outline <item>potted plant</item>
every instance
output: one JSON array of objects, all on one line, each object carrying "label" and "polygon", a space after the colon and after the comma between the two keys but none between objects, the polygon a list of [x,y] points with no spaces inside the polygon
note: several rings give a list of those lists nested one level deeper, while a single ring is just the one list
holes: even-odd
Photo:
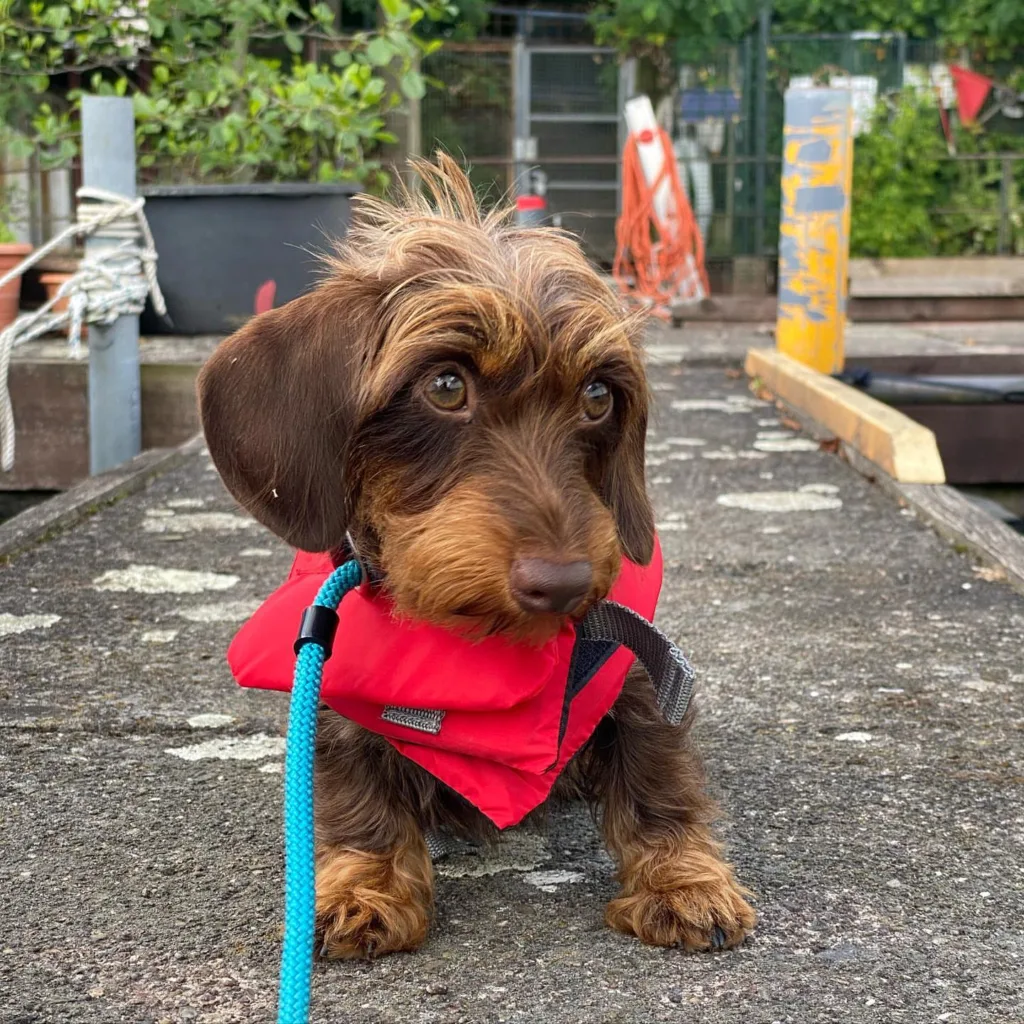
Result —
[{"label": "potted plant", "polygon": [[[325,250],[345,231],[351,194],[360,189],[378,190],[388,181],[379,158],[380,145],[391,139],[385,124],[387,113],[407,98],[418,99],[426,88],[417,68],[419,55],[439,45],[418,39],[414,28],[424,18],[451,14],[442,0],[381,0],[376,31],[341,35],[334,10],[324,2],[305,7],[292,0],[228,0],[212,7],[207,0],[149,0],[148,4],[125,5],[124,0],[101,0],[88,4],[39,4],[13,0],[5,47],[0,48],[0,93],[5,62],[20,73],[9,78],[16,88],[27,70],[46,75],[46,88],[21,102],[20,117],[31,124],[40,153],[54,162],[74,150],[81,91],[131,96],[135,105],[138,172],[159,257],[159,277],[168,307],[168,323],[145,317],[144,329],[196,334],[228,332],[252,314],[256,292],[266,281],[275,281],[278,305],[307,289],[317,278],[316,250]],[[79,87],[68,89],[66,73],[78,74]]]},{"label": "potted plant", "polygon": [[[13,189],[0,187],[0,279],[21,262],[32,252],[31,244],[19,242],[13,228]],[[0,330],[4,329],[18,317],[21,288],[21,279],[20,275],[0,287]]]}]

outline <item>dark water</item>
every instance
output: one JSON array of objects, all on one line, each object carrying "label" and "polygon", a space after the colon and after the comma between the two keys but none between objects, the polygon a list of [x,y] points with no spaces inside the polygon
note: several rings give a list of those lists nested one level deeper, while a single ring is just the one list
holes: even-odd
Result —
[{"label": "dark water", "polygon": [[0,523],[1,523],[17,514],[54,496],[61,492],[48,490],[46,491],[0,491]]}]

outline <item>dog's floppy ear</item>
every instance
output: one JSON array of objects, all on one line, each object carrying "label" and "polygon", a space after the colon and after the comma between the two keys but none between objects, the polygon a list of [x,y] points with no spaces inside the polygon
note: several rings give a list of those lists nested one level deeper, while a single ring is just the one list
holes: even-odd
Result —
[{"label": "dog's floppy ear", "polygon": [[339,277],[332,278],[311,293],[258,316],[218,346],[199,375],[197,386],[201,422],[210,454],[229,492],[257,519],[296,548],[323,552],[338,547],[345,537],[348,512],[345,472],[348,444],[357,421],[359,382],[372,341],[370,335],[375,296],[369,284]]},{"label": "dog's floppy ear", "polygon": [[619,541],[625,555],[633,562],[640,565],[648,564],[653,554],[654,540],[654,513],[647,493],[645,479],[646,408],[629,417],[619,444],[611,456],[605,477],[605,499],[615,519]]}]

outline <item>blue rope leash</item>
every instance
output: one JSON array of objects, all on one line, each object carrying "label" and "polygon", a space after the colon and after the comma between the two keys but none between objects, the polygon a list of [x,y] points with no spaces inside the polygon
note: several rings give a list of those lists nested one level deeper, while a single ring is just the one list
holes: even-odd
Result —
[{"label": "blue rope leash", "polygon": [[362,569],[354,559],[337,568],[323,584],[313,604],[305,613],[296,646],[297,656],[290,707],[286,747],[284,790],[285,897],[285,925],[279,985],[278,1024],[306,1024],[309,1013],[315,925],[315,872],[313,790],[313,770],[319,699],[324,664],[329,657],[337,620],[336,610],[345,594],[361,583]]}]

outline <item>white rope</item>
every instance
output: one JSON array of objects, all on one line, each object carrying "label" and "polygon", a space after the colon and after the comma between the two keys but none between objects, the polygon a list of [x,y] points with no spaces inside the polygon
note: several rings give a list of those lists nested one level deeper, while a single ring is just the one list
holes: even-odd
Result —
[{"label": "white rope", "polygon": [[[156,274],[157,252],[144,212],[144,198],[132,198],[97,188],[82,187],[78,191],[77,220],[0,278],[0,286],[19,276],[67,240],[76,236],[99,236],[111,245],[82,259],[77,270],[41,308],[21,316],[0,333],[0,471],[7,472],[14,467],[15,427],[8,385],[9,364],[14,346],[66,327],[71,358],[82,358],[81,335],[84,324],[109,324],[125,315],[140,315],[148,295],[159,316],[167,312]],[[58,313],[52,308],[66,297],[69,301],[66,309]]]}]

